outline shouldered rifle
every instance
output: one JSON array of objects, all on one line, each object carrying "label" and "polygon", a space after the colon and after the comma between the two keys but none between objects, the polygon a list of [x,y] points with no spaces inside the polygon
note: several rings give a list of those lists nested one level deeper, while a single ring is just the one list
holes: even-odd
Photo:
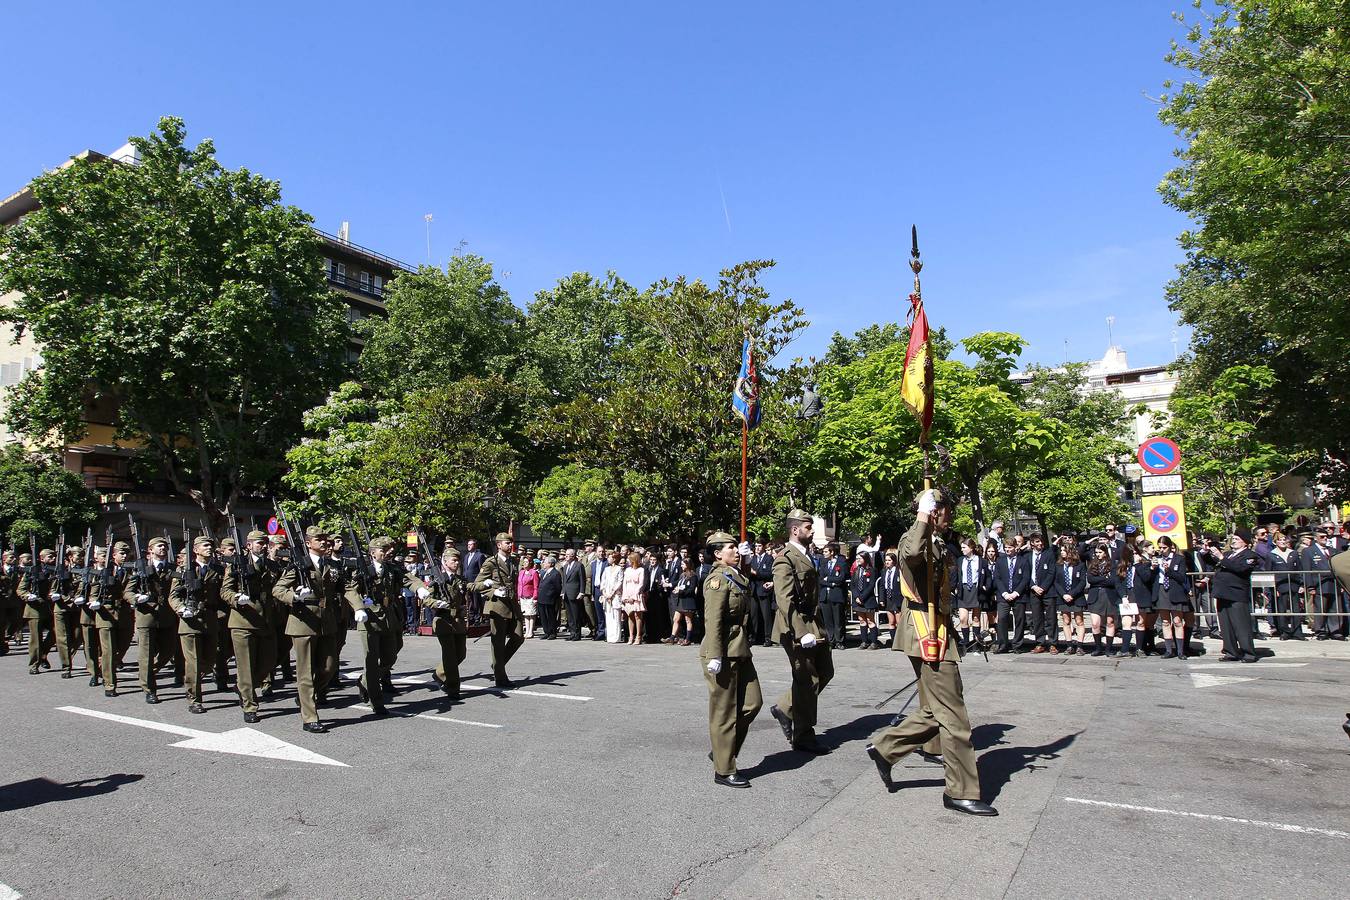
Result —
[{"label": "shouldered rifle", "polygon": [[369,557],[362,552],[362,548],[358,541],[356,531],[351,521],[347,519],[346,526],[347,535],[352,547],[355,561],[354,565],[363,602],[363,605],[373,606],[374,597],[373,590],[374,574]]},{"label": "shouldered rifle", "polygon": [[91,591],[93,579],[93,559],[94,543],[92,527],[87,530],[85,539],[83,565],[81,571],[82,580],[81,587],[81,596],[86,604],[91,598]]},{"label": "shouldered rifle", "polygon": [[114,574],[115,568],[113,548],[113,530],[110,526],[105,532],[105,563],[101,576],[101,603],[115,606],[117,599],[110,597],[114,582]]},{"label": "shouldered rifle", "polygon": [[67,575],[64,562],[66,542],[63,529],[59,529],[58,536],[53,576],[55,590],[62,595],[63,605],[69,602],[65,597],[65,582]]},{"label": "shouldered rifle", "polygon": [[237,520],[232,511],[227,514],[230,532],[236,543],[236,563],[245,592],[249,590],[249,582],[254,573],[254,569],[251,554],[246,545],[241,534]]},{"label": "shouldered rifle", "polygon": [[184,545],[186,552],[185,563],[182,572],[182,582],[184,593],[184,598],[181,614],[183,619],[196,619],[200,613],[200,583],[197,572],[195,556],[193,551],[190,531],[184,518],[182,531]]},{"label": "shouldered rifle", "polygon": [[42,587],[45,581],[44,573],[45,569],[40,563],[35,535],[31,531],[29,536],[30,550],[30,564],[28,568],[29,584],[29,592],[43,599]]},{"label": "shouldered rifle", "polygon": [[449,590],[450,582],[439,558],[434,556],[431,551],[432,549],[422,529],[418,528],[416,534],[419,549],[423,557],[427,562],[427,569],[431,576],[434,589],[439,601],[450,602]]},{"label": "shouldered rifle", "polygon": [[298,582],[301,587],[312,589],[311,582],[313,568],[307,547],[300,541],[299,534],[294,523],[274,499],[274,512],[282,528],[291,557],[291,563],[296,572]]},{"label": "shouldered rifle", "polygon": [[148,577],[137,525],[132,514],[128,513],[128,519],[130,527],[134,557],[134,569],[137,586],[137,594],[149,594],[147,582]]}]

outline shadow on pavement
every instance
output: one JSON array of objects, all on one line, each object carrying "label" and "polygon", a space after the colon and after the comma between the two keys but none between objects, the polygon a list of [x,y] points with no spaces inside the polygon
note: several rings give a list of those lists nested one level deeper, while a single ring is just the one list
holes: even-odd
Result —
[{"label": "shadow on pavement", "polygon": [[[878,713],[861,717],[850,722],[835,726],[818,734],[819,741],[836,753],[847,743],[863,740],[890,721],[891,715]],[[798,769],[817,758],[815,754],[789,749],[784,749],[765,757],[753,768],[740,771],[745,777],[750,778]],[[774,734],[778,733],[775,725]]]},{"label": "shadow on pavement", "polygon": [[[1048,767],[1037,763],[1058,758],[1083,732],[1079,731],[1063,736],[1043,745],[1027,747],[1000,747],[984,753],[978,758],[978,766],[982,797],[988,802],[993,802],[1004,787],[1017,772]],[[1013,726],[998,724],[977,726],[972,732],[972,739],[977,749],[1003,743],[1000,737]]]},{"label": "shadow on pavement", "polygon": [[145,775],[119,773],[97,778],[85,779],[67,783],[57,783],[45,778],[35,778],[0,787],[0,812],[8,812],[54,802],[73,800],[113,792],[122,786],[142,780]]}]

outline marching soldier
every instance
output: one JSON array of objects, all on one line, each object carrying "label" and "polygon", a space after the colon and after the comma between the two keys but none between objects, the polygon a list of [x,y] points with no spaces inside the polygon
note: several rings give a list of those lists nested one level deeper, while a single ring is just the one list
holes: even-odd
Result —
[{"label": "marching soldier", "polygon": [[[953,502],[940,488],[922,491],[917,502],[917,520],[901,540],[898,550],[902,599],[897,621],[897,646],[909,657],[918,681],[919,707],[901,722],[882,731],[866,749],[888,790],[892,787],[891,772],[893,764],[911,751],[917,750],[935,736],[939,737],[946,775],[943,806],[972,815],[995,816],[998,811],[980,799],[980,786],[958,666],[959,653],[947,623],[951,622],[948,553],[942,535],[950,520]],[[929,601],[935,603],[935,616],[930,620]]]},{"label": "marching soldier", "polygon": [[221,599],[230,611],[227,621],[230,640],[236,662],[236,684],[245,723],[256,723],[260,721],[258,714],[258,686],[264,683],[269,661],[274,661],[275,651],[268,653],[265,648],[274,643],[271,607],[276,606],[273,591],[280,574],[279,565],[266,557],[266,535],[259,530],[248,533],[243,553],[237,554],[226,564],[221,589]]},{"label": "marching soldier", "polygon": [[433,671],[433,678],[449,698],[456,701],[460,699],[460,681],[459,666],[466,658],[466,615],[467,593],[466,582],[460,574],[460,551],[450,544],[445,550],[442,559],[445,574],[444,585],[433,594],[421,595],[421,606],[432,611],[433,616],[432,629],[441,647],[441,661]]},{"label": "marching soldier", "polygon": [[163,537],[156,537],[149,541],[144,578],[130,580],[126,588],[135,607],[135,625],[138,650],[138,671],[140,684],[147,704],[158,704],[156,672],[172,664],[176,683],[181,686],[183,679],[183,661],[177,632],[178,618],[170,605],[169,596],[173,578],[173,569],[168,560],[168,543]]},{"label": "marching soldier", "polygon": [[199,536],[193,541],[191,556],[175,574],[170,590],[170,603],[179,620],[178,632],[185,662],[186,690],[190,713],[198,714],[206,712],[202,702],[202,687],[205,675],[212,670],[217,645],[216,628],[223,575],[222,567],[213,558],[214,542],[206,536]]},{"label": "marching soldier", "polygon": [[49,595],[53,605],[53,630],[62,670],[61,677],[66,680],[73,677],[73,656],[81,644],[81,610],[74,600],[77,592],[74,588],[74,573],[79,554],[78,548],[70,548],[65,551],[64,565],[58,567],[54,573]]},{"label": "marching soldier", "polygon": [[89,602],[93,596],[93,581],[98,571],[102,569],[106,558],[106,549],[96,547],[91,555],[91,565],[80,570],[80,583],[71,587],[75,595],[72,601],[80,610],[80,624],[87,672],[90,676],[88,685],[96,687],[103,683],[98,626],[98,620],[95,610],[90,608]]},{"label": "marching soldier", "polygon": [[503,532],[496,535],[497,553],[484,561],[473,586],[474,590],[485,593],[482,612],[489,618],[492,649],[492,661],[496,687],[509,688],[513,686],[506,673],[506,665],[524,641],[523,618],[516,595],[518,569],[516,560],[511,551],[514,543],[510,534]]},{"label": "marching soldier", "polygon": [[[289,611],[288,607],[278,602],[270,605],[273,640],[271,647],[271,664],[265,671],[262,693],[263,698],[271,697],[275,684],[293,680],[294,675],[291,660],[291,642],[286,633]],[[266,547],[268,558],[277,564],[278,578],[290,560],[289,551],[285,548],[285,535],[277,534],[268,538]],[[281,671],[279,680],[276,671],[279,665]],[[263,652],[268,652],[266,643]]]},{"label": "marching soldier", "polygon": [[50,669],[50,664],[47,657],[54,645],[54,638],[52,632],[53,616],[50,598],[50,567],[55,559],[55,551],[44,549],[39,552],[39,560],[33,561],[31,553],[21,554],[18,562],[21,573],[17,589],[25,604],[23,614],[28,629],[29,674],[37,675],[40,669]]},{"label": "marching soldier", "polygon": [[132,606],[127,599],[127,576],[124,566],[131,548],[126,542],[117,541],[111,549],[111,563],[105,558],[103,569],[94,576],[88,608],[93,612],[98,633],[104,692],[108,698],[116,695],[118,661],[125,648],[121,646],[122,634],[134,617]]},{"label": "marching soldier", "polygon": [[704,664],[709,693],[709,727],[716,784],[736,788],[748,788],[751,783],[738,772],[736,760],[751,724],[762,707],[762,695],[751,655],[751,612],[754,603],[750,583],[738,570],[739,553],[736,541],[729,533],[716,532],[707,539],[717,564],[704,581],[705,632],[700,657]]},{"label": "marching soldier", "polygon": [[396,556],[394,539],[386,536],[373,539],[370,546],[370,555],[375,576],[376,605],[382,606],[386,636],[381,636],[381,684],[386,694],[395,693],[392,677],[392,670],[403,647],[403,638],[407,612],[402,593],[405,589],[414,593],[419,600],[425,600],[430,594],[429,586]]},{"label": "marching soldier", "polygon": [[[392,538],[378,537],[370,541],[369,547],[371,566],[366,579],[356,579],[349,583],[345,596],[352,610],[363,651],[363,671],[357,684],[362,700],[369,703],[377,715],[387,715],[384,703],[385,683],[397,652],[404,619],[402,597],[405,574],[389,560],[393,546]],[[360,592],[363,586],[370,592],[365,596]],[[362,562],[358,557],[356,564],[361,567]]]},{"label": "marching soldier", "polygon": [[[229,623],[232,609],[222,601],[216,611],[214,626],[215,651],[213,661],[213,674],[218,692],[226,692],[229,687],[229,661],[234,655],[234,651]],[[222,571],[222,587],[224,572],[237,562],[237,549],[235,539],[227,536],[222,538],[216,546],[217,552],[216,559]]]},{"label": "marching soldier", "polygon": [[304,731],[325,734],[328,728],[318,719],[317,703],[325,697],[329,684],[337,673],[337,651],[338,607],[343,604],[346,576],[340,564],[330,557],[330,537],[320,526],[309,526],[305,532],[305,548],[293,548],[291,566],[282,572],[273,590],[273,597],[290,610],[285,631],[295,650],[297,699],[300,704]]},{"label": "marching soldier", "polygon": [[771,638],[784,647],[790,665],[792,681],[790,687],[770,710],[792,748],[822,755],[830,751],[817,741],[814,731],[817,718],[817,698],[833,677],[834,670],[830,648],[822,638],[818,612],[819,598],[817,569],[806,548],[813,535],[813,518],[800,508],[789,511],[786,522],[789,538],[785,551],[775,559],[773,566],[773,592],[777,609]]},{"label": "marching soldier", "polygon": [[16,553],[12,548],[0,554],[0,655],[8,655],[10,648],[10,634],[19,628],[23,620],[23,601],[17,591],[20,573],[16,564]]}]

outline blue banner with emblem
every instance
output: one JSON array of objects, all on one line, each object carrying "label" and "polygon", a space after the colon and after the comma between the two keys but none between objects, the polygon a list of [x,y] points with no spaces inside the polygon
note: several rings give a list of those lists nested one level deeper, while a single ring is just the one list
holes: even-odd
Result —
[{"label": "blue banner with emblem", "polygon": [[756,427],[760,420],[760,412],[758,376],[754,364],[752,343],[748,337],[744,341],[741,365],[733,393],[732,406],[733,410],[745,423],[750,428]]}]

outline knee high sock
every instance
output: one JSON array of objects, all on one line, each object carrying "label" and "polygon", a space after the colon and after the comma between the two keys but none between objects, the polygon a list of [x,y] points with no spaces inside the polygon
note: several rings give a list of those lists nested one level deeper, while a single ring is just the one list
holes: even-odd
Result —
[{"label": "knee high sock", "polygon": [[1094,653],[1101,650],[1102,636],[1101,632],[1095,631],[1094,630],[1093,635]]},{"label": "knee high sock", "polygon": [[1116,634],[1108,633],[1105,636],[1106,653],[1110,654],[1113,653]]},{"label": "knee high sock", "polygon": [[1121,633],[1122,647],[1122,652],[1129,654],[1132,650],[1133,630],[1126,630]]}]

